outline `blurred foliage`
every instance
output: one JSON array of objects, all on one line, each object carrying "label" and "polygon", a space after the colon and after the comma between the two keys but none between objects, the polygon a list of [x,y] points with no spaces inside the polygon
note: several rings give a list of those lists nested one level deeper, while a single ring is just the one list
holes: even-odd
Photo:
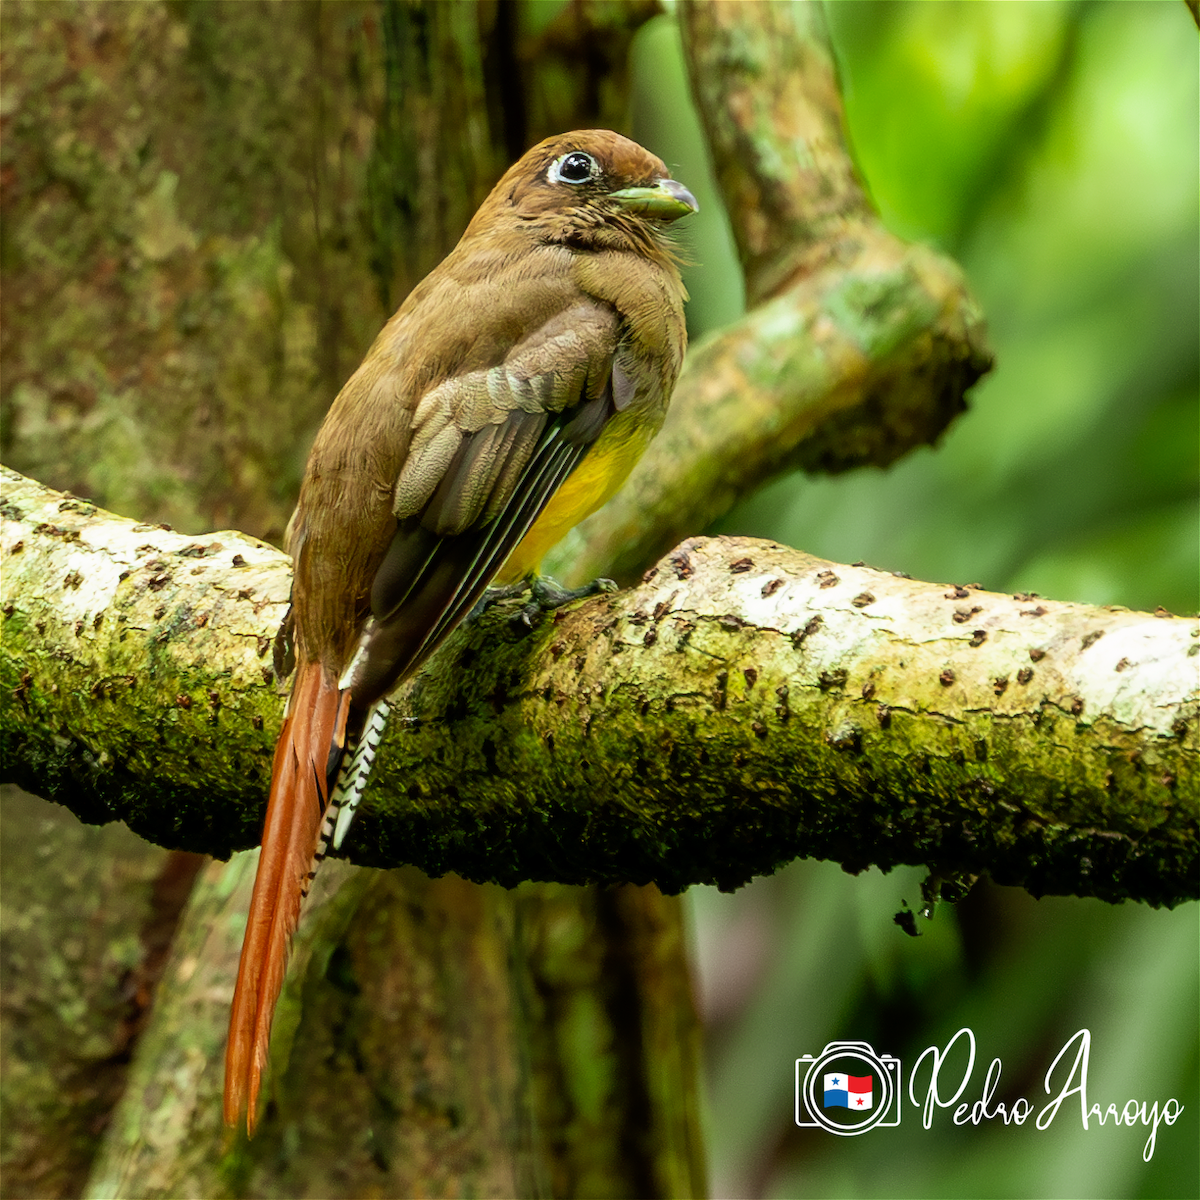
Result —
[{"label": "blurred foliage", "polygon": [[[1198,547],[1200,168],[1200,48],[1188,9],[1178,2],[862,3],[827,4],[855,154],[885,223],[903,236],[933,242],[959,257],[988,317],[999,366],[937,449],[917,452],[890,470],[823,479],[794,476],[765,488],[722,522],[719,531],[770,537],[841,562],[859,559],[921,577],[1042,593],[1058,599],[1196,611]],[[834,865],[807,861],[730,896],[695,888],[691,895],[709,1046],[709,1131],[714,1196],[1193,1197],[1200,1193],[1200,918],[1193,904],[1170,913],[1060,898],[1042,900],[982,882],[955,910],[944,905],[910,940],[891,921],[902,900],[920,908],[920,869],[848,877]],[[992,1122],[955,1129],[947,1111],[926,1132],[910,1108],[901,1127],[851,1139],[796,1129],[792,1119],[793,1060],[834,1040],[865,1040],[911,1065],[925,1046],[942,1045],[963,1025],[975,1030],[981,1059],[964,1099],[977,1100],[991,1058],[1004,1062],[997,1099],[1045,1101],[1041,1080],[1059,1048],[1081,1027],[1093,1033],[1089,1094],[1102,1104],[1178,1097],[1185,1112],[1143,1163],[1144,1128],[1082,1127],[1076,1110],[1044,1132]],[[732,320],[744,303],[726,220],[714,191],[670,16],[646,26],[634,46],[633,132],[664,157],[702,202],[689,242],[692,336]]]}]

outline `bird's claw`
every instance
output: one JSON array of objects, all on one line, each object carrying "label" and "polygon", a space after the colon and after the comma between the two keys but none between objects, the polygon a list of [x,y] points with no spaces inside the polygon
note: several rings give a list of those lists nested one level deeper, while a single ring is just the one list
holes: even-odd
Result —
[{"label": "bird's claw", "polygon": [[549,576],[534,576],[530,579],[530,590],[533,598],[543,610],[552,610],[576,600],[602,593],[615,592],[618,586],[612,579],[599,578],[577,588],[571,589],[564,588]]},{"label": "bird's claw", "polygon": [[533,575],[527,580],[531,599],[514,618],[514,623],[526,629],[534,628],[546,612],[553,611],[574,601],[603,593],[616,592],[617,584],[611,579],[599,578],[574,589],[565,588],[548,576]]},{"label": "bird's claw", "polygon": [[489,588],[467,616],[466,622],[473,622],[496,603],[528,593],[530,598],[511,620],[513,624],[525,630],[534,628],[546,612],[555,610],[571,602],[598,594],[618,591],[618,585],[611,579],[599,578],[577,588],[565,588],[551,577],[533,574],[515,583]]},{"label": "bird's claw", "polygon": [[470,611],[465,619],[464,624],[474,623],[489,609],[497,603],[518,596],[529,590],[527,581],[523,579],[515,583],[489,587]]}]

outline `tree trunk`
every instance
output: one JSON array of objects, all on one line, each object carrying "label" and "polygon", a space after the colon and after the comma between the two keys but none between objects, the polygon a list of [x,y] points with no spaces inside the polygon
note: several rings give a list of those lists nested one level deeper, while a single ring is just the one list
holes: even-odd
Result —
[{"label": "tree trunk", "polygon": [[0,1054],[3,1064],[3,1087],[0,1091],[0,1143],[5,1197],[39,1199],[81,1195],[100,1136],[126,1083],[131,1052],[145,1024],[156,983],[161,975],[179,914],[202,858],[197,855],[165,852],[116,823],[100,828],[80,824],[66,809],[48,804],[7,784],[0,788],[0,871],[5,881],[0,917],[0,973],[5,981],[0,1009]]},{"label": "tree trunk", "polygon": [[223,1033],[240,949],[240,915],[248,898],[256,857],[247,855],[208,869],[192,900],[157,1011],[87,1193],[93,1196],[259,1195],[279,1197],[349,1195],[676,1196],[701,1190],[694,1089],[679,1086],[695,1072],[695,1039],[678,926],[654,889],[501,888],[469,884],[451,875],[432,881],[414,869],[381,872],[336,865],[319,879],[296,945],[272,1040],[271,1100],[259,1134],[219,1156]]}]

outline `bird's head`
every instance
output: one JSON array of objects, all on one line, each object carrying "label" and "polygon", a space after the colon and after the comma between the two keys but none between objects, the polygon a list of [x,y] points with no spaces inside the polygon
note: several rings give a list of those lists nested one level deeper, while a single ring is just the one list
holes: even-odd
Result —
[{"label": "bird's head", "polygon": [[671,222],[699,208],[689,189],[672,179],[663,161],[623,135],[605,130],[582,130],[550,138],[533,147],[503,176],[468,228],[467,237],[501,222],[510,223],[542,241],[563,244],[580,250],[619,249],[667,251],[664,234]]}]

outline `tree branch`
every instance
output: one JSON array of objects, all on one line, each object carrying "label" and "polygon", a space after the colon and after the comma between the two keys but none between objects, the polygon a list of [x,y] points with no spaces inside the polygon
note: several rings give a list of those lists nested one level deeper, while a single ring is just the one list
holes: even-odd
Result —
[{"label": "tree branch", "polygon": [[[355,862],[386,867],[411,861],[433,875],[452,870],[474,880],[653,881],[668,891],[705,881],[732,888],[797,856],[835,858],[850,869],[924,862],[940,875],[984,873],[1031,891],[1172,904],[1197,895],[1198,621],[917,582],[861,566],[843,567],[754,539],[693,539],[674,550],[635,589],[580,605],[519,636],[504,605],[460,633],[402,693],[348,852]],[[123,819],[151,841],[223,855],[256,841],[282,703],[272,676],[270,646],[285,609],[290,570],[283,554],[235,532],[195,539],[118,518],[5,471],[0,718],[3,777],[71,806],[84,820]]]},{"label": "tree branch", "polygon": [[964,394],[993,364],[981,315],[955,262],[927,247],[903,242],[884,228],[867,200],[844,140],[842,103],[822,15],[817,5],[680,1],[678,11],[690,78],[746,276],[749,311],[736,323],[696,343],[687,356],[664,428],[620,493],[598,514],[569,534],[546,562],[551,573],[578,580],[608,573],[627,582],[678,540],[710,525],[740,498],[788,470],[839,471],[866,464],[886,466],[917,445],[932,443],[965,406]]}]

